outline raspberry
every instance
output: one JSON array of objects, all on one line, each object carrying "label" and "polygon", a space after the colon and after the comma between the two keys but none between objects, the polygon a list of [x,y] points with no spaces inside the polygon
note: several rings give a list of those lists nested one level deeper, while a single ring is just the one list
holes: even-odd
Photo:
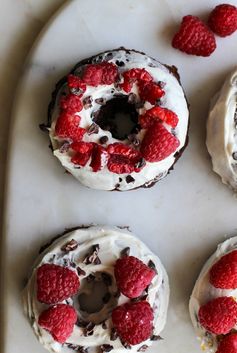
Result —
[{"label": "raspberry", "polygon": [[86,91],[86,85],[82,80],[80,77],[70,74],[67,78],[67,82],[68,86],[72,92],[72,93],[76,94],[80,96]]},{"label": "raspberry", "polygon": [[132,256],[124,256],[116,261],[114,272],[118,288],[124,295],[130,298],[135,298],[141,295],[142,293],[151,282],[156,273],[153,269],[150,268],[145,264],[137,258]]},{"label": "raspberry", "polygon": [[235,250],[220,258],[212,267],[210,271],[210,282],[214,287],[224,289],[233,289],[237,288],[237,250]]},{"label": "raspberry", "polygon": [[140,152],[128,146],[121,143],[113,143],[115,144],[110,144],[107,149],[109,156],[108,164],[107,166],[110,171],[117,174],[122,174],[127,173],[138,172],[142,169],[139,165],[142,158]]},{"label": "raspberry", "polygon": [[237,333],[233,333],[229,335],[224,337],[223,338],[220,343],[219,342],[218,348],[216,353],[236,353],[237,351]]},{"label": "raspberry", "polygon": [[215,38],[213,34],[205,24],[199,18],[194,16],[188,15],[183,18],[179,31],[175,35],[172,41],[172,45],[173,47],[182,51],[188,54],[207,57],[211,55],[216,48],[216,43]]},{"label": "raspberry", "polygon": [[73,115],[63,111],[59,116],[56,123],[55,130],[55,134],[60,138],[71,139],[69,140],[76,141],[80,141],[83,137],[86,131],[85,129],[79,127],[79,124],[81,119],[78,115]]},{"label": "raspberry", "polygon": [[140,343],[146,340],[151,336],[153,327],[152,323],[153,319],[153,311],[149,303],[145,301],[141,301],[134,303],[127,303],[123,305],[117,307],[113,310],[112,315],[112,321],[115,328],[119,336],[122,341],[128,344],[135,345]]},{"label": "raspberry", "polygon": [[218,35],[222,37],[225,37],[232,34],[233,33],[237,30],[237,9],[235,6],[228,4],[223,4],[215,7],[215,8],[211,13],[208,20],[208,24],[211,30]]},{"label": "raspberry", "polygon": [[115,82],[116,78],[118,74],[117,66],[112,63],[104,62],[97,64],[91,64],[86,66],[84,70],[82,78],[85,83],[92,86],[97,86],[101,84],[105,84],[109,85]]},{"label": "raspberry", "polygon": [[79,278],[76,273],[72,271],[68,268],[52,264],[44,264],[37,269],[37,297],[38,301],[47,304],[54,304],[62,301],[76,294],[79,288],[80,284]]},{"label": "raspberry", "polygon": [[71,159],[71,162],[77,165],[84,166],[86,165],[89,160],[91,156],[94,145],[94,143],[90,143],[81,141],[81,142],[72,143],[70,146],[76,153]]},{"label": "raspberry", "polygon": [[141,100],[150,102],[153,106],[163,95],[164,97],[165,92],[163,90],[160,86],[160,85],[153,82],[140,82],[139,85],[139,91]]},{"label": "raspberry", "polygon": [[77,95],[71,94],[70,94],[66,96],[62,96],[60,100],[60,108],[70,114],[75,114],[73,113],[79,112],[83,109],[83,105],[80,99]]},{"label": "raspberry", "polygon": [[144,138],[142,142],[140,151],[145,159],[150,162],[157,162],[162,160],[166,158],[171,154],[175,152],[178,147],[180,143],[178,139],[167,130],[161,123],[155,122],[147,131]]},{"label": "raspberry", "polygon": [[54,306],[47,309],[40,314],[38,321],[39,325],[43,328],[50,332],[50,333],[56,341],[60,343],[64,343],[67,339],[72,334],[74,325],[77,320],[77,314],[74,308],[68,305],[64,304],[59,304]]},{"label": "raspberry", "polygon": [[97,144],[94,144],[92,155],[92,159],[90,165],[92,168],[94,173],[102,169],[107,163],[108,157],[108,153],[105,148]]},{"label": "raspberry", "polygon": [[161,106],[156,106],[146,111],[145,114],[139,117],[139,122],[142,127],[143,128],[147,128],[151,127],[154,122],[159,120],[163,121],[174,128],[177,126],[179,120],[177,115],[172,111],[168,109],[160,107]]},{"label": "raspberry", "polygon": [[121,87],[124,91],[128,93],[131,91],[133,84],[137,81],[149,82],[153,80],[152,76],[143,68],[137,68],[129,70],[125,72],[124,71],[123,78],[124,76],[124,81],[121,85]]},{"label": "raspberry", "polygon": [[206,304],[200,307],[198,315],[200,323],[206,330],[214,334],[220,335],[221,334],[227,334],[235,325],[237,321],[237,304],[232,297],[219,297],[210,301]]}]

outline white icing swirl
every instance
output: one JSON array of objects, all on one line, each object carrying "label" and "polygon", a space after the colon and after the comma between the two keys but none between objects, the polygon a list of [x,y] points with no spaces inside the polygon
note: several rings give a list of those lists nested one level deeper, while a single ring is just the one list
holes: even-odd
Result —
[{"label": "white icing swirl", "polygon": [[[112,52],[114,56],[107,62],[116,63],[117,60],[126,64],[118,69],[120,73],[135,68],[145,68],[153,78],[155,82],[161,81],[165,83],[165,95],[162,102],[163,106],[173,111],[178,115],[179,121],[177,126],[174,131],[180,143],[176,151],[162,161],[151,163],[147,162],[144,168],[138,173],[134,172],[130,174],[135,181],[128,183],[126,179],[127,174],[116,174],[109,171],[107,167],[97,172],[93,172],[88,162],[86,166],[82,168],[75,168],[75,166],[71,161],[71,157],[70,153],[60,151],[60,141],[55,135],[55,124],[58,114],[58,110],[57,105],[53,115],[53,121],[50,131],[50,137],[54,151],[54,155],[59,159],[64,168],[83,184],[88,187],[96,189],[107,190],[113,190],[115,189],[123,191],[130,190],[144,185],[147,186],[154,181],[162,179],[168,172],[175,161],[175,154],[181,150],[185,145],[188,126],[189,114],[187,104],[182,87],[175,76],[169,70],[169,69],[155,60],[143,54],[132,51],[119,50]],[[90,96],[94,99],[104,97],[108,102],[114,95],[111,90],[117,90],[113,85],[101,85],[97,87],[88,86],[83,98]],[[93,103],[92,107],[78,113],[81,118],[80,126],[87,128],[93,123],[91,116],[92,112],[99,109],[99,105]],[[112,137],[110,131],[105,131],[100,128],[98,134],[93,134],[89,136],[85,135],[83,140],[89,142],[98,142],[101,136],[108,136],[107,145],[116,142],[122,142]],[[148,109],[152,107],[151,103],[146,102],[144,107],[140,112],[144,112],[144,108]],[[134,84],[131,92],[138,94],[138,86]],[[142,140],[145,130],[141,130],[137,137]],[[108,53],[99,56],[100,60],[106,57]],[[127,94],[123,90],[116,93]],[[166,128],[170,131],[171,127],[165,124]],[[125,145],[129,143],[129,140],[124,140]]]},{"label": "white icing swirl", "polygon": [[[216,288],[210,284],[209,279],[209,272],[214,263],[215,263],[224,255],[234,250],[237,250],[237,236],[229,239],[218,245],[216,252],[211,256],[205,264],[195,284],[190,300],[189,305],[189,309],[191,318],[197,337],[201,342],[201,348],[206,351],[212,353],[216,352],[217,346],[217,336],[206,331],[205,328],[200,325],[198,318],[198,314],[200,306],[204,305],[209,301],[215,298],[225,296],[237,298],[237,289],[220,289]],[[237,329],[237,325],[233,328]]]},{"label": "white icing swirl", "polygon": [[237,189],[237,155],[233,154],[237,152],[237,120],[236,116],[237,108],[237,72],[235,69],[227,78],[221,90],[214,98],[212,102],[207,123],[207,140],[206,142],[209,154],[211,155],[213,167],[214,171],[221,176],[222,182],[232,188],[236,193]]},{"label": "white icing swirl", "polygon": [[[149,287],[147,300],[154,311],[154,319],[153,323],[154,329],[153,335],[159,335],[165,326],[169,297],[169,287],[167,274],[163,266],[158,257],[153,254],[139,239],[131,235],[128,231],[114,227],[100,226],[91,226],[91,227],[72,231],[55,241],[40,255],[35,264],[32,275],[24,291],[23,299],[24,307],[27,316],[39,341],[51,352],[72,352],[67,345],[62,345],[55,341],[49,333],[38,325],[38,318],[40,314],[47,306],[37,301],[36,292],[36,271],[38,267],[45,263],[53,263],[59,265],[74,263],[87,273],[84,275],[80,276],[80,282],[91,273],[106,272],[112,276],[113,282],[111,289],[111,293],[117,291],[116,283],[114,277],[114,263],[120,256],[122,250],[127,247],[130,247],[130,255],[134,256],[147,263],[151,260],[155,265],[158,273],[153,279]],[[101,324],[96,325],[93,331],[93,335],[85,337],[83,333],[83,329],[75,325],[72,334],[67,340],[67,344],[83,346],[92,349],[104,344],[109,344],[113,346],[113,352],[117,353],[126,351],[119,338],[113,341],[110,338],[112,324],[110,315],[108,313],[106,321],[106,329],[102,328]],[[86,255],[94,244],[99,244],[100,248],[99,253],[101,264],[84,264],[83,260]],[[80,245],[74,250],[66,253],[61,249],[66,243],[74,238]],[[140,344],[131,347],[128,352],[135,353],[144,344],[148,346],[152,345],[152,340],[148,339]],[[130,300],[121,294],[118,299],[118,306]],[[98,315],[104,316],[106,309],[103,308]],[[68,300],[71,304],[76,301]],[[93,314],[91,314],[90,319],[93,319]]]}]

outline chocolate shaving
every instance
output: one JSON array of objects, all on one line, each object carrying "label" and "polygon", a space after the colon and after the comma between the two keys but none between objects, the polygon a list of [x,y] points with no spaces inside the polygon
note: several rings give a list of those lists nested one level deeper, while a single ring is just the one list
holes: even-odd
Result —
[{"label": "chocolate shaving", "polygon": [[112,284],[112,278],[110,274],[103,272],[102,271],[101,276],[103,281],[107,286],[111,286]]},{"label": "chocolate shaving", "polygon": [[158,81],[158,85],[161,86],[159,87],[163,89],[165,87],[166,83],[162,81]]},{"label": "chocolate shaving", "polygon": [[77,268],[77,272],[79,276],[84,275],[82,276],[86,275],[86,272],[78,266]]},{"label": "chocolate shaving", "polygon": [[163,338],[161,336],[157,335],[153,335],[149,338],[153,341],[163,340]]},{"label": "chocolate shaving", "polygon": [[119,177],[119,182],[122,182],[122,178]]},{"label": "chocolate shaving", "polygon": [[111,294],[108,292],[103,296],[102,300],[104,304],[107,304],[109,301],[111,297]]},{"label": "chocolate shaving", "polygon": [[71,89],[70,87],[70,92],[75,95],[80,95],[84,93],[84,91],[82,89],[73,87]]},{"label": "chocolate shaving", "polygon": [[82,346],[76,345],[69,343],[65,343],[65,344],[68,348],[77,351],[75,352],[86,353],[88,352],[88,349]]},{"label": "chocolate shaving", "polygon": [[84,332],[84,336],[87,336],[85,337],[93,335],[93,331],[95,326],[95,324],[91,322],[89,322],[85,328]]},{"label": "chocolate shaving", "polygon": [[135,134],[130,134],[132,135],[128,135],[128,138],[131,143],[135,146],[138,147],[140,145],[140,141],[136,136]]},{"label": "chocolate shaving", "polygon": [[141,160],[135,164],[135,167],[140,169],[141,168],[145,166],[146,164],[146,162],[144,158],[141,158]]},{"label": "chocolate shaving", "polygon": [[143,345],[136,351],[141,352],[147,351],[145,350],[149,347],[147,345]]},{"label": "chocolate shaving", "polygon": [[91,253],[86,255],[85,259],[83,261],[86,265],[90,264],[94,264],[97,265],[101,263],[101,262],[98,256],[99,246],[99,244],[96,244],[92,246],[92,248]]},{"label": "chocolate shaving", "polygon": [[83,328],[85,328],[88,324],[89,323],[82,320],[83,319],[78,318],[76,324],[76,326]]},{"label": "chocolate shaving", "polygon": [[92,107],[92,98],[93,97],[89,96],[83,99],[83,103],[84,109],[88,109]]},{"label": "chocolate shaving", "polygon": [[130,247],[128,247],[124,248],[120,253],[121,258],[122,257],[127,256],[129,256],[130,252]]},{"label": "chocolate shaving", "polygon": [[98,98],[94,100],[96,101],[95,102],[100,105],[102,105],[102,106],[106,104],[106,99],[104,98]]},{"label": "chocolate shaving", "polygon": [[77,249],[78,245],[78,242],[75,240],[73,239],[71,240],[64,245],[62,246],[61,250],[66,252],[75,251],[73,250]]},{"label": "chocolate shaving", "polygon": [[92,123],[88,129],[87,132],[88,135],[97,134],[98,134],[99,130],[99,128],[97,124],[96,123]]},{"label": "chocolate shaving", "polygon": [[109,139],[107,136],[102,136],[99,140],[100,143],[103,144],[107,143]]},{"label": "chocolate shaving", "polygon": [[113,348],[113,346],[108,344],[104,344],[100,346],[101,350],[103,351],[101,352],[110,352]]},{"label": "chocolate shaving", "polygon": [[94,275],[90,274],[90,275],[86,277],[87,282],[90,283],[94,281],[96,277]]},{"label": "chocolate shaving", "polygon": [[126,177],[126,181],[127,183],[131,183],[135,181],[135,180],[131,175],[127,175]]},{"label": "chocolate shaving", "polygon": [[76,268],[76,264],[74,262],[70,261],[70,266],[74,268]]},{"label": "chocolate shaving", "polygon": [[131,349],[131,345],[128,344],[128,343],[121,341],[122,345],[127,349]]},{"label": "chocolate shaving", "polygon": [[158,272],[154,263],[152,260],[149,260],[148,265],[148,267],[152,269],[157,273],[158,273]]},{"label": "chocolate shaving", "polygon": [[118,337],[118,335],[115,329],[116,328],[112,328],[110,336],[110,340],[113,341],[115,341]]}]

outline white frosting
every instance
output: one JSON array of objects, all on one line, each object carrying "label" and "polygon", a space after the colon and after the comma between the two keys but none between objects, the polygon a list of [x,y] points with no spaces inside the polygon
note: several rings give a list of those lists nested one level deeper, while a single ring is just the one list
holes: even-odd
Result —
[{"label": "white frosting", "polygon": [[[220,289],[216,288],[210,284],[209,279],[209,272],[214,263],[215,263],[224,255],[232,251],[237,249],[237,237],[233,237],[229,239],[218,245],[216,252],[211,256],[205,264],[195,284],[190,300],[189,305],[189,309],[191,318],[197,337],[201,342],[201,349],[213,353],[215,352],[217,348],[217,342],[216,335],[210,333],[205,330],[200,324],[198,320],[198,316],[199,308],[206,303],[211,300],[218,297],[227,296],[237,298],[237,289]],[[237,329],[237,325],[233,328]]]},{"label": "white frosting", "polygon": [[[78,169],[71,161],[71,156],[69,152],[60,153],[60,142],[55,135],[55,123],[58,113],[58,108],[56,108],[53,116],[54,120],[51,126],[50,133],[50,137],[54,151],[54,155],[59,159],[64,168],[68,171],[83,184],[94,189],[110,190],[117,189],[123,191],[139,187],[145,184],[148,186],[152,181],[161,179],[166,175],[175,161],[174,155],[185,145],[188,126],[189,113],[183,90],[175,76],[163,65],[148,56],[132,51],[128,54],[123,50],[118,50],[109,61],[115,63],[117,60],[125,62],[125,66],[118,68],[121,73],[133,68],[144,68],[149,72],[156,82],[161,81],[165,83],[165,95],[163,101],[163,106],[177,113],[179,120],[178,124],[175,130],[175,134],[181,143],[175,152],[160,162],[151,163],[147,162],[144,168],[138,173],[134,172],[130,174],[136,181],[127,184],[126,179],[127,174],[116,174],[109,171],[107,167],[95,173],[89,165],[90,160],[85,167]],[[88,87],[83,97],[91,96],[94,99],[104,97],[106,101],[111,99],[114,93],[111,93],[111,89],[115,89],[113,85],[101,85],[97,87]],[[79,113],[81,120],[80,126],[88,128],[92,123],[91,113],[101,107],[93,103],[92,108],[86,110],[84,109]],[[103,130],[99,127],[99,134],[85,135],[83,141],[89,141],[98,142],[100,137],[104,136],[108,137],[108,144],[120,141],[112,137],[111,133]],[[135,83],[131,92],[138,94],[138,89]],[[144,129],[138,134],[138,138],[142,139],[144,135]],[[143,108],[148,109],[153,106],[147,102]],[[116,93],[127,94],[123,90]],[[171,128],[165,124],[166,127],[170,132]],[[124,140],[124,143],[128,144],[129,140]],[[140,113],[145,111],[141,108]]]},{"label": "white frosting", "polygon": [[237,119],[235,119],[235,114],[237,110],[237,72],[235,69],[227,78],[221,90],[214,98],[211,104],[207,125],[207,147],[212,159],[213,169],[216,173],[220,175],[223,183],[228,185],[235,191],[237,191],[237,161],[233,157],[233,153],[237,152]]},{"label": "white frosting", "polygon": [[[117,289],[114,277],[114,263],[120,256],[122,250],[127,247],[130,247],[130,255],[135,256],[147,264],[151,259],[156,267],[158,273],[153,279],[149,287],[147,300],[150,304],[154,311],[154,329],[153,334],[158,336],[165,326],[169,297],[169,289],[168,278],[165,270],[158,257],[153,254],[139,239],[133,236],[126,230],[114,227],[100,226],[92,226],[88,228],[72,231],[57,240],[51,245],[40,255],[35,264],[32,275],[24,291],[23,300],[25,312],[29,319],[36,335],[40,342],[51,352],[74,352],[66,346],[57,343],[47,331],[41,328],[38,324],[38,318],[40,314],[47,306],[38,302],[36,295],[36,271],[38,267],[45,263],[52,263],[65,266],[65,261],[73,262],[87,273],[85,276],[80,276],[80,282],[83,283],[83,278],[92,273],[99,272],[105,272],[110,274],[113,279],[113,284],[111,287],[111,293],[116,293]],[[107,329],[102,328],[101,324],[95,326],[93,335],[85,337],[82,329],[75,325],[71,336],[67,339],[67,343],[88,347],[92,349],[104,344],[111,344],[114,348],[112,352],[118,353],[126,351],[118,337],[115,341],[110,341],[110,336],[112,324],[109,313],[106,321]],[[101,261],[100,265],[91,264],[87,265],[82,262],[85,256],[91,249],[93,244],[99,244],[100,248],[98,255]],[[80,245],[73,251],[66,253],[61,250],[62,246],[72,239],[76,240]],[[135,353],[144,344],[150,346],[153,342],[149,339],[140,344],[131,347],[128,352]],[[122,304],[130,300],[121,294],[118,299],[118,305]],[[98,315],[103,317],[106,309],[104,307]],[[73,301],[75,306],[77,296]],[[83,289],[79,288],[79,295]],[[90,319],[94,318],[92,313]]]}]

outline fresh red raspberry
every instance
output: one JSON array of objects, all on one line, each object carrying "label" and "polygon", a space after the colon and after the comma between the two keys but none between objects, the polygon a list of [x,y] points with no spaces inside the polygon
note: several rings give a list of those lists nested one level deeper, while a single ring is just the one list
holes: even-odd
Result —
[{"label": "fresh red raspberry", "polygon": [[218,35],[222,37],[225,37],[232,34],[233,33],[237,30],[237,9],[235,6],[228,4],[223,4],[216,6],[214,10],[211,13],[208,20],[208,24],[211,30]]},{"label": "fresh red raspberry", "polygon": [[70,114],[73,114],[79,112],[83,109],[83,105],[79,97],[79,96],[73,94],[69,94],[65,96],[63,96],[61,97],[60,102],[60,108]]},{"label": "fresh red raspberry", "polygon": [[107,163],[108,159],[108,153],[106,149],[100,145],[96,144],[95,143],[93,148],[92,155],[92,159],[90,165],[92,168],[93,172],[97,172],[103,168]]},{"label": "fresh red raspberry", "polygon": [[76,294],[79,288],[80,284],[79,278],[76,273],[68,268],[52,264],[44,264],[37,269],[37,297],[38,301],[47,304],[55,304],[64,300]]},{"label": "fresh red raspberry", "polygon": [[172,111],[168,109],[160,107],[161,106],[156,106],[146,111],[145,114],[139,117],[139,122],[142,128],[147,128],[151,127],[154,122],[158,121],[162,121],[174,128],[177,126],[179,120],[177,115]]},{"label": "fresh red raspberry", "polygon": [[72,334],[74,326],[77,320],[77,314],[74,308],[68,305],[64,304],[59,304],[54,306],[47,309],[40,314],[38,321],[39,325],[43,328],[50,332],[50,333],[55,340],[60,343],[64,343],[67,339]]},{"label": "fresh red raspberry", "polygon": [[141,100],[150,102],[152,105],[156,104],[157,100],[164,96],[165,92],[164,91],[160,86],[160,85],[153,82],[144,82],[140,81],[139,86],[139,91]]},{"label": "fresh red raspberry", "polygon": [[179,146],[180,143],[178,139],[173,135],[159,122],[155,122],[147,131],[142,142],[140,151],[145,159],[150,162],[157,162],[167,158],[170,154],[174,153]]},{"label": "fresh red raspberry", "polygon": [[223,338],[218,345],[218,349],[217,349],[216,353],[237,353],[237,333],[233,333],[229,335],[224,337]]},{"label": "fresh red raspberry", "polygon": [[60,138],[69,139],[76,142],[76,141],[80,141],[83,137],[86,131],[84,128],[79,127],[79,124],[81,119],[78,115],[73,115],[63,111],[64,112],[61,112],[57,120],[55,128],[55,134]]},{"label": "fresh red raspberry", "polygon": [[107,168],[112,172],[118,174],[122,174],[127,173],[138,172],[143,168],[139,165],[142,158],[140,152],[128,146],[121,143],[113,143],[108,146],[107,150],[109,154],[109,158]]},{"label": "fresh red raspberry", "polygon": [[124,80],[125,81],[121,84],[121,88],[126,92],[129,93],[131,90],[133,85],[136,81],[151,82],[153,79],[151,75],[143,68],[135,68],[124,72],[123,76]]},{"label": "fresh red raspberry", "polygon": [[113,310],[112,315],[112,321],[115,328],[121,340],[126,343],[131,345],[135,345],[140,343],[146,340],[151,336],[153,327],[153,311],[149,303],[145,301],[138,302],[132,303],[127,303],[123,305],[117,307]]},{"label": "fresh red raspberry", "polygon": [[81,78],[72,74],[69,74],[67,78],[67,82],[68,86],[71,90],[74,93],[80,96],[86,91],[86,85],[82,80]]},{"label": "fresh red raspberry", "polygon": [[101,84],[104,84],[109,85],[115,82],[116,78],[117,78],[118,74],[117,66],[112,63],[104,62],[97,64],[91,64],[86,66],[84,70],[82,78],[85,83],[91,86],[97,86]]},{"label": "fresh red raspberry", "polygon": [[233,289],[237,288],[237,250],[235,250],[221,257],[212,267],[210,271],[210,282],[214,287],[224,289]]},{"label": "fresh red raspberry", "polygon": [[136,298],[140,296],[146,288],[151,282],[156,273],[153,269],[150,268],[140,260],[133,256],[124,256],[116,261],[114,272],[117,284],[118,287],[122,294],[130,298]]},{"label": "fresh red raspberry", "polygon": [[198,315],[200,323],[206,330],[214,334],[220,335],[221,334],[227,334],[235,325],[237,321],[237,304],[235,300],[231,297],[219,297],[210,301],[204,305],[200,307]]},{"label": "fresh red raspberry", "polygon": [[213,34],[205,24],[199,18],[194,16],[188,15],[183,18],[179,31],[175,35],[172,41],[172,45],[173,47],[182,51],[188,54],[207,57],[211,55],[216,48],[216,43],[215,38]]},{"label": "fresh red raspberry", "polygon": [[71,162],[77,165],[84,166],[86,165],[90,158],[92,154],[92,151],[94,147],[94,143],[90,143],[81,141],[80,142],[76,142],[71,144],[70,147],[71,148],[75,151],[76,151],[76,154],[71,158]]}]

